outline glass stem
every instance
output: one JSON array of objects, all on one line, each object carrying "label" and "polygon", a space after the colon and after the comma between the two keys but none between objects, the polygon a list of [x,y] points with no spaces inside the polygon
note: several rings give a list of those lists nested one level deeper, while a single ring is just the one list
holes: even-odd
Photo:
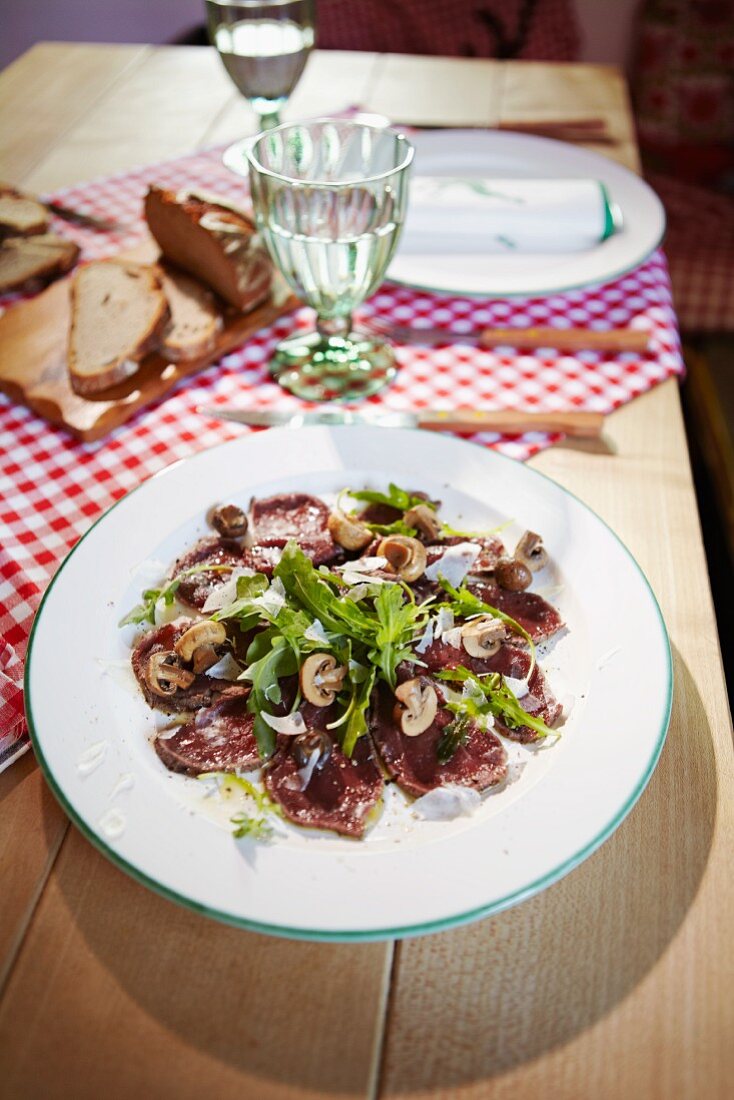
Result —
[{"label": "glass stem", "polygon": [[272,112],[259,115],[259,123],[261,132],[274,128],[280,125],[280,118],[278,110]]},{"label": "glass stem", "polygon": [[350,314],[328,318],[318,315],[316,321],[316,328],[319,335],[325,340],[327,340],[332,337],[337,337],[345,340],[349,337],[352,327],[352,315]]}]

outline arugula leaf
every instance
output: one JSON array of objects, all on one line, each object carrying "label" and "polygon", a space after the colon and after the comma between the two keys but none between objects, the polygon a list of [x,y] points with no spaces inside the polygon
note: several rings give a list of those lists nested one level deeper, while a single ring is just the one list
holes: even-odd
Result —
[{"label": "arugula leaf", "polygon": [[181,579],[177,579],[165,588],[144,590],[142,594],[142,603],[132,608],[130,612],[119,621],[118,628],[131,624],[138,625],[144,622],[155,623],[155,607],[162,597],[168,607],[172,602]]},{"label": "arugula leaf", "polygon": [[487,614],[499,619],[527,641],[531,649],[532,661],[531,670],[535,663],[535,645],[529,633],[514,619],[499,609],[488,604],[472,593],[463,585],[458,589],[452,586],[443,576],[439,576],[439,585],[453,598],[444,604],[452,610],[456,617],[465,618],[478,614]]},{"label": "arugula leaf", "polygon": [[166,606],[170,606],[173,602],[178,588],[185,577],[206,572],[231,572],[234,567],[230,565],[218,566],[204,563],[183,571],[161,588],[144,590],[142,594],[143,602],[135,607],[124,617],[118,622],[118,627],[133,624],[137,625],[143,622],[149,622],[155,625],[155,609],[159,600],[163,599]]},{"label": "arugula leaf", "polygon": [[372,490],[346,491],[352,499],[363,502],[387,505],[401,512],[405,512],[414,507],[421,505],[426,505],[434,510],[438,507],[435,501],[426,500],[423,496],[413,494],[391,482],[387,493]]},{"label": "arugula leaf", "polygon": [[409,525],[401,518],[389,524],[381,524],[363,521],[365,526],[372,532],[383,536],[396,535],[394,534],[410,537],[414,537],[417,533],[417,529]]},{"label": "arugula leaf", "polygon": [[457,714],[454,720],[446,727],[437,747],[436,752],[439,763],[444,764],[449,762],[458,748],[465,743],[468,736],[470,724],[470,716],[465,714]]},{"label": "arugula leaf", "polygon": [[255,803],[256,811],[254,816],[241,811],[229,819],[236,827],[232,835],[237,839],[248,836],[257,839],[267,839],[274,831],[266,816],[269,813],[281,814],[280,808],[269,796],[267,792],[244,777],[234,773],[222,772],[208,772],[198,775],[199,780],[214,779],[218,782],[220,790],[229,795],[234,787],[240,787]]},{"label": "arugula leaf", "polygon": [[237,580],[237,598],[232,604],[215,612],[211,617],[216,620],[238,619],[243,630],[256,623],[261,616],[261,609],[252,606],[252,601],[263,594],[269,586],[268,578],[263,574],[256,573],[252,576],[240,576]]},{"label": "arugula leaf", "polygon": [[258,840],[267,839],[272,835],[273,831],[272,825],[264,818],[248,816],[242,812],[231,817],[230,821],[235,827],[232,835],[236,839],[240,839],[246,837],[250,837]]},{"label": "arugula leaf", "polygon": [[480,677],[463,665],[452,669],[441,670],[435,673],[438,679],[472,684],[477,696],[480,691],[486,701],[482,704],[471,698],[447,704],[448,708],[457,714],[473,717],[489,713],[500,718],[509,729],[528,727],[544,737],[555,732],[539,717],[531,715],[524,710],[500,673],[493,673]]},{"label": "arugula leaf", "polygon": [[373,665],[365,679],[353,684],[351,701],[345,715],[346,723],[341,745],[344,755],[350,758],[358,739],[367,732],[367,712],[376,677],[376,670]]},{"label": "arugula leaf", "polygon": [[402,587],[397,585],[385,585],[375,598],[374,607],[379,624],[375,639],[375,644],[369,655],[370,661],[380,669],[383,677],[391,688],[395,689],[397,665],[404,660],[414,660],[412,641],[417,628],[424,625],[424,621],[428,613],[413,602],[404,601]]},{"label": "arugula leaf", "polygon": [[287,544],[274,575],[280,578],[288,596],[296,603],[306,608],[314,617],[318,618],[326,630],[339,634],[345,634],[357,642],[368,645],[373,643],[377,628],[375,617],[354,601],[342,599],[338,590],[342,580],[334,575],[316,570],[311,561],[292,540]]},{"label": "arugula leaf", "polygon": [[[255,716],[253,731],[261,758],[269,758],[275,750],[275,732],[262,717],[262,713],[273,714],[273,708],[282,702],[282,693],[279,681],[282,677],[293,675],[298,671],[298,658],[286,639],[272,627],[257,636],[247,652],[248,667],[239,679],[250,681],[252,688],[247,701],[247,710]],[[256,643],[262,655],[250,662],[251,652]]]}]

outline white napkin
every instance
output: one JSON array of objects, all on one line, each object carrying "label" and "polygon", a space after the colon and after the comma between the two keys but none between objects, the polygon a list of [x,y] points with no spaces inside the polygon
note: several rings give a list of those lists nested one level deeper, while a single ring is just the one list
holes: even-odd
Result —
[{"label": "white napkin", "polygon": [[403,240],[410,240],[410,251],[429,253],[561,253],[583,251],[593,248],[620,228],[620,218],[603,183],[592,179],[544,179],[470,178],[415,176],[411,181],[409,203]]}]

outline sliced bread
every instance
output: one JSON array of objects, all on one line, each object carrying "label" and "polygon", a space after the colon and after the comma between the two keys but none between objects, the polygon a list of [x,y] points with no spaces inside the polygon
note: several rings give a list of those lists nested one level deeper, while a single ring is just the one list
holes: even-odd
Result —
[{"label": "sliced bread", "polygon": [[207,197],[189,191],[173,192],[151,186],[145,200],[145,214],[148,226],[167,260],[195,276],[218,293],[222,298],[244,312],[250,311],[267,299],[270,293],[273,269],[269,258],[256,233],[254,224],[247,216],[228,205],[214,202]]},{"label": "sliced bread", "polygon": [[53,234],[42,234],[28,237],[11,237],[0,242],[0,293],[24,289],[36,289],[57,276],[71,270],[79,254],[79,247],[73,242]]},{"label": "sliced bread", "polygon": [[9,236],[24,236],[44,233],[50,222],[49,214],[45,206],[36,200],[19,192],[13,188],[0,182],[0,237]]},{"label": "sliced bread", "polygon": [[213,293],[199,281],[173,267],[167,266],[162,268],[163,287],[170,309],[171,316],[161,336],[159,351],[174,362],[194,359],[207,354],[215,347],[217,335],[223,326],[222,312]]},{"label": "sliced bread", "polygon": [[88,263],[77,272],[71,287],[71,326],[69,340],[68,367],[72,390],[81,395],[96,394],[126,379],[138,369],[139,362],[147,352],[156,347],[170,317],[170,312],[159,272],[156,268],[119,260],[103,260]]}]

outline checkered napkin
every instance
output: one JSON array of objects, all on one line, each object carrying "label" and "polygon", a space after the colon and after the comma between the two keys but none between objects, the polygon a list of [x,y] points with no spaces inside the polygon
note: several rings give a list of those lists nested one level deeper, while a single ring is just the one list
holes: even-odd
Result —
[{"label": "checkered napkin", "polygon": [[[396,382],[368,405],[390,409],[510,407],[546,411],[579,408],[607,413],[683,369],[665,259],[659,251],[638,269],[608,285],[542,298],[494,302],[434,295],[385,284],[362,309],[362,317],[375,316],[392,323],[445,327],[448,345],[441,347],[404,346],[397,349],[400,370]],[[246,429],[227,423],[203,419],[196,411],[198,404],[232,404],[255,409],[303,409],[304,403],[281,390],[268,376],[267,364],[277,340],[312,323],[312,313],[304,309],[280,319],[201,374],[183,381],[166,397],[96,444],[83,444],[0,395],[0,770],[28,746],[23,723],[21,670],[33,618],[43,592],[60,561],[103,510],[144,479],[174,461],[242,433]],[[134,245],[142,234],[141,201],[149,181],[170,188],[199,187],[236,201],[246,199],[246,184],[221,166],[221,149],[70,188],[53,196],[67,206],[121,223],[116,233],[98,233],[58,222],[58,231],[77,240],[86,259],[101,258]],[[631,325],[648,328],[652,334],[651,351],[645,356],[583,352],[571,356],[552,350],[479,349],[462,343],[460,335],[484,326],[585,326],[595,329]],[[484,432],[470,438],[522,461],[558,440],[560,436],[535,432],[513,437]]]}]

